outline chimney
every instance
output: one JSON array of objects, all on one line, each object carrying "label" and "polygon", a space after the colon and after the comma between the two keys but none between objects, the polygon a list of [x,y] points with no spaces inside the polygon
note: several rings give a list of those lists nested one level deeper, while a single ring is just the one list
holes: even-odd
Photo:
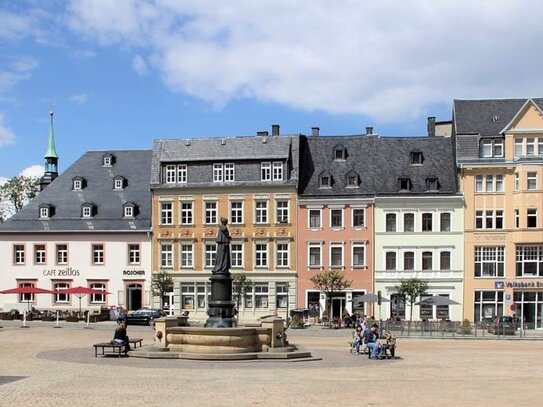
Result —
[{"label": "chimney", "polygon": [[370,136],[373,135],[373,127],[366,127],[366,136]]},{"label": "chimney", "polygon": [[427,120],[427,133],[428,137],[435,137],[435,132],[436,118],[434,117],[428,117]]},{"label": "chimney", "polygon": [[278,124],[274,124],[273,126],[272,124],[272,136],[279,136],[280,134],[280,126]]},{"label": "chimney", "polygon": [[312,127],[311,130],[311,135],[315,137],[319,136],[319,134],[320,128],[318,127]]}]

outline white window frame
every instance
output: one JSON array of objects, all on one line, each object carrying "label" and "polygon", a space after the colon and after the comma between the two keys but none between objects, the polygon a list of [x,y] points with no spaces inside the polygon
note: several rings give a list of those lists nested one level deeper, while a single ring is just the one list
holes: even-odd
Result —
[{"label": "white window frame", "polygon": [[14,244],[13,247],[13,255],[14,253],[13,264],[16,265],[24,265],[26,262],[26,248],[24,244]]},{"label": "white window frame", "polygon": [[180,268],[194,268],[194,245],[192,242],[182,241],[179,243],[180,255]]},{"label": "white window frame", "polygon": [[[450,271],[452,268],[452,252],[449,250],[443,250],[439,252],[439,270],[442,271]],[[448,267],[444,267],[443,260],[443,256],[448,253]]]},{"label": "white window frame", "polygon": [[[345,264],[344,253],[344,248],[343,244],[333,243],[331,243],[329,249],[329,267],[332,269],[344,268]],[[334,254],[335,250],[340,252],[340,256],[341,262],[340,264],[334,264]]]},{"label": "white window frame", "polygon": [[234,268],[243,268],[244,266],[244,245],[243,241],[237,241],[235,240],[231,242],[231,266]]},{"label": "white window frame", "polygon": [[[344,228],[344,208],[329,208],[329,224],[331,229],[340,229]],[[340,224],[338,225],[333,225],[333,221],[335,212],[340,214]]]},{"label": "white window frame", "polygon": [[57,265],[67,265],[68,263],[68,244],[66,243],[59,243],[55,244],[55,260]]},{"label": "white window frame", "polygon": [[104,265],[105,263],[105,245],[102,243],[94,243],[92,244],[91,245],[91,256],[92,264],[95,265]]},{"label": "white window frame", "polygon": [[235,180],[235,164],[233,163],[225,163],[224,166],[224,181],[227,182],[234,182]]},{"label": "white window frame", "polygon": [[[64,293],[59,293],[54,295],[53,302],[55,304],[69,304],[70,302],[70,294]],[[55,282],[53,285],[53,290],[55,291],[64,290],[70,288],[70,286],[68,282],[67,282],[61,281],[63,282]]]},{"label": "white window frame", "polygon": [[283,163],[281,162],[273,162],[272,177],[273,181],[282,181],[283,179]]},{"label": "white window frame", "polygon": [[[307,262],[308,268],[322,268],[323,266],[323,249],[322,244],[318,244],[312,243],[313,244],[308,244],[307,256]],[[312,256],[311,255],[311,249],[318,249],[318,256],[319,254],[318,264],[312,264],[311,261]]]},{"label": "white window frame", "polygon": [[[538,213],[537,208],[527,208],[526,214],[526,227],[530,229],[533,229],[538,227]],[[535,221],[535,225],[531,226],[529,221],[533,219]]]},{"label": "white window frame", "polygon": [[271,162],[262,162],[261,165],[261,181],[271,181],[272,177],[272,166]]},{"label": "white window frame", "polygon": [[213,164],[213,172],[212,170],[213,176],[213,182],[223,182],[224,180],[224,169],[223,164],[221,164],[215,163],[217,164]]},{"label": "white window frame", "polygon": [[49,218],[49,207],[43,207],[41,208],[40,209],[40,218]]},{"label": "white window frame", "polygon": [[[366,244],[362,243],[353,243],[351,246],[351,262],[352,268],[366,268]],[[357,264],[355,261],[355,249],[362,249],[363,251],[363,260],[362,264]]]},{"label": "white window frame", "polygon": [[160,202],[160,225],[173,225],[173,202]]},{"label": "white window frame", "polygon": [[[452,213],[450,212],[440,212],[439,215],[439,228],[440,232],[451,232],[452,230]],[[448,216],[448,218],[447,222],[448,226],[444,228],[443,226],[444,220],[444,216]]]},{"label": "white window frame", "polygon": [[[385,224],[384,230],[387,232],[393,233],[398,231],[398,214],[394,212],[385,212],[384,216]],[[394,216],[393,222],[390,223],[390,226],[393,226],[393,229],[389,229],[389,223],[388,219],[390,215],[390,217]]]},{"label": "white window frame", "polygon": [[218,223],[217,212],[218,203],[215,200],[211,201],[207,200],[209,201],[204,201],[204,205],[203,222],[206,225],[215,225]]},{"label": "white window frame", "polygon": [[82,209],[82,217],[85,218],[91,218],[92,216],[92,207],[90,206],[84,206]]},{"label": "white window frame", "polygon": [[125,206],[124,209],[124,217],[133,217],[134,215],[134,208],[131,206]]},{"label": "white window frame", "polygon": [[535,172],[529,171],[531,172],[527,172],[527,190],[537,190],[538,188],[538,181],[537,172]]},{"label": "white window frame", "polygon": [[[517,245],[515,251],[515,259],[516,277],[523,277],[534,278],[543,277],[543,245]],[[530,264],[533,268],[533,272],[526,271],[526,264]]]},{"label": "white window frame", "polygon": [[255,205],[255,211],[254,216],[255,224],[268,224],[268,214],[269,204],[268,200],[262,199],[255,199],[254,203]]},{"label": "white window frame", "polygon": [[183,225],[194,225],[194,202],[192,201],[180,201],[180,224]]},{"label": "white window frame", "polygon": [[[384,265],[385,271],[394,271],[398,270],[398,254],[396,251],[390,250],[386,250],[384,253]],[[389,254],[394,257],[394,267],[389,269],[388,264],[388,256]]]},{"label": "white window frame", "polygon": [[217,245],[216,243],[206,242],[204,246],[204,267],[206,268],[210,268],[214,267],[216,259],[217,251]]},{"label": "white window frame", "polygon": [[34,244],[34,264],[39,265],[43,265],[47,263],[47,245],[43,243],[36,243],[38,244]]},{"label": "white window frame", "polygon": [[[497,277],[502,278],[505,276],[505,246],[476,246],[474,250],[474,278],[478,279],[481,278],[488,278],[492,279]],[[493,267],[493,270],[485,269],[485,265]],[[480,265],[480,271],[477,270],[479,263]]]},{"label": "white window frame", "polygon": [[[434,255],[432,251],[430,250],[423,250],[421,253],[421,270],[424,271],[433,271],[434,269]],[[428,260],[428,255],[429,257],[429,264],[426,264]]]},{"label": "white window frame", "polygon": [[255,258],[254,264],[255,268],[267,268],[269,263],[268,258],[269,258],[268,253],[268,242],[255,241],[254,246],[254,260]]},{"label": "white window frame", "polygon": [[167,184],[172,184],[176,183],[176,166],[171,164],[168,164],[164,166],[165,182]]},{"label": "white window frame", "polygon": [[[422,212],[421,215],[421,231],[427,233],[433,232],[434,230],[434,224],[433,226],[434,220],[434,213],[430,212]],[[430,217],[430,222],[425,222],[425,215]],[[426,224],[426,228],[425,230],[425,226]],[[429,225],[429,230],[428,228]]]},{"label": "white window frame", "polygon": [[[503,209],[488,210],[481,210],[477,209],[475,212],[475,229],[480,230],[500,230],[504,229],[504,213]],[[497,227],[499,219],[501,222],[501,227]],[[481,223],[481,228],[477,224],[479,219]]]},{"label": "white window frame", "polygon": [[106,282],[90,282],[89,284],[89,288],[96,290],[100,290],[105,292],[103,293],[95,293],[91,294],[89,298],[89,302],[92,304],[102,304],[106,303],[106,297],[105,293],[106,289]]},{"label": "white window frame", "polygon": [[141,247],[139,243],[129,243],[127,244],[128,256],[128,265],[137,265],[141,264]]},{"label": "white window frame", "polygon": [[123,189],[124,180],[122,178],[120,179],[115,179],[114,182],[114,188],[117,189]]},{"label": "white window frame", "polygon": [[79,180],[74,180],[73,183],[73,189],[76,190],[81,190],[82,188],[82,181],[78,179]]},{"label": "white window frame", "polygon": [[290,201],[285,199],[280,199],[282,200],[276,200],[276,223],[289,223],[290,215],[289,207],[290,205]]},{"label": "white window frame", "polygon": [[[413,212],[404,212],[402,217],[403,227],[403,232],[411,233],[415,232],[416,224],[416,220],[415,213]],[[407,216],[411,216],[412,222],[412,226],[411,230],[408,230],[406,227],[407,224],[406,219]]]},{"label": "white window frame", "polygon": [[186,164],[178,164],[176,170],[177,170],[176,179],[177,183],[187,183],[188,168]]},{"label": "white window frame", "polygon": [[[351,227],[354,229],[364,229],[366,226],[366,209],[364,208],[358,208],[354,207],[351,211]],[[355,225],[355,212],[358,212],[359,210],[362,214],[362,224],[360,225]]]},{"label": "white window frame", "polygon": [[231,200],[230,203],[230,220],[231,224],[235,224],[240,225],[244,224],[244,201],[242,200]]},{"label": "white window frame", "polygon": [[160,246],[160,267],[163,268],[173,268],[173,243],[169,242],[167,243],[161,243]]},{"label": "white window frame", "polygon": [[[322,209],[314,209],[308,208],[307,213],[308,211],[308,228],[311,229],[318,230],[322,229]],[[312,226],[311,223],[312,216],[312,212],[318,212],[318,225],[316,226]]]},{"label": "white window frame", "polygon": [[282,268],[289,267],[290,263],[289,259],[290,245],[288,241],[276,241],[276,268]]}]

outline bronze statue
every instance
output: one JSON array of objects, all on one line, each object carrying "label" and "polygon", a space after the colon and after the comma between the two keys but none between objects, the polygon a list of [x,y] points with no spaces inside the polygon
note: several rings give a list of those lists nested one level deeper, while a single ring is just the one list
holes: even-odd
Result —
[{"label": "bronze statue", "polygon": [[212,271],[213,274],[224,273],[228,273],[231,266],[230,248],[230,244],[231,238],[227,226],[228,222],[226,218],[221,218],[221,223],[219,231],[216,240],[217,245],[216,260],[214,267]]}]

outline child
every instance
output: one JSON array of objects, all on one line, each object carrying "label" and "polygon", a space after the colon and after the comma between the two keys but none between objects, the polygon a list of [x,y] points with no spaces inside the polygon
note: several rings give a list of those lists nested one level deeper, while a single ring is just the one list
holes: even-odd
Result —
[{"label": "child", "polygon": [[356,354],[360,354],[360,345],[362,344],[363,334],[362,326],[360,325],[359,324],[353,334],[353,339],[354,339],[350,347],[350,351],[352,354],[353,349],[356,349]]}]

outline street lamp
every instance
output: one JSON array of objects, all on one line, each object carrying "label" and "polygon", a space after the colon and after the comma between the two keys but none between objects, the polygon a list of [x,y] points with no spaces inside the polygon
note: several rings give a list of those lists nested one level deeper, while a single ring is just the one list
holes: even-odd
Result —
[{"label": "street lamp", "polygon": [[286,325],[285,329],[287,329],[289,325],[289,290],[290,286],[288,282],[286,284],[286,321]]}]

